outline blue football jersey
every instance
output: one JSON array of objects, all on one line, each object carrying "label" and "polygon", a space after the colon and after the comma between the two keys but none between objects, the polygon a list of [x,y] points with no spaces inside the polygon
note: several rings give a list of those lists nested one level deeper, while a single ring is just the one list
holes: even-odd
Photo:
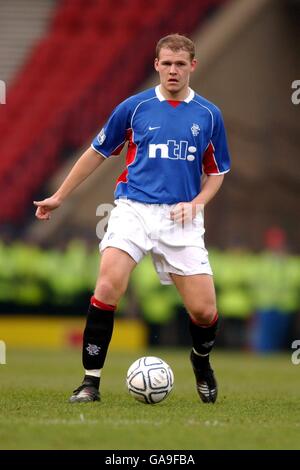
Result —
[{"label": "blue football jersey", "polygon": [[123,197],[145,203],[164,204],[173,204],[179,202],[189,202],[197,196],[201,189],[201,176],[204,171],[208,175],[222,174],[230,170],[230,160],[223,121],[220,110],[213,104],[190,89],[188,97],[183,101],[172,101],[164,99],[158,86],[130,97],[117,106],[99,134],[93,139],[92,146],[94,150],[107,158],[120,153],[124,145],[128,143],[126,159],[126,167],[117,180],[115,192],[115,199]]}]

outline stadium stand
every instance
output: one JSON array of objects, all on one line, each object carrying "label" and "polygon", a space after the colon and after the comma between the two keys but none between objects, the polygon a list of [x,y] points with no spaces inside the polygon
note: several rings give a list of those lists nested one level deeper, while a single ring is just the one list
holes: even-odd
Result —
[{"label": "stadium stand", "polygon": [[21,226],[33,196],[39,192],[42,185],[65,158],[81,146],[96,130],[115,105],[126,96],[134,91],[149,73],[153,55],[153,48],[158,37],[173,31],[183,31],[189,35],[209,12],[223,2],[219,0],[187,0],[183,10],[180,0],[157,0],[150,2],[143,0],[132,0],[128,2],[121,0],[104,0],[100,2],[95,0],[65,0],[58,3],[51,26],[46,36],[34,47],[31,55],[9,90],[8,100],[5,110],[0,116],[0,133],[2,137],[0,143],[0,197],[7,202],[0,206],[0,223]]}]

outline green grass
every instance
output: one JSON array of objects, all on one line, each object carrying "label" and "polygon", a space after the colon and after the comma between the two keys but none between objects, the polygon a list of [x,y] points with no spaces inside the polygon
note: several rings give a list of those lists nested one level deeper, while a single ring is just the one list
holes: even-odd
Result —
[{"label": "green grass", "polygon": [[[213,364],[220,386],[219,400],[215,405],[201,403],[195,390],[193,374],[188,359],[188,350],[155,350],[134,354],[110,353],[102,377],[102,402],[90,404],[67,404],[70,393],[81,380],[80,351],[51,352],[47,351],[8,351],[6,365],[0,365],[0,449],[7,449],[170,449],[299,449],[300,415],[299,387],[300,383],[300,366],[292,365],[289,354],[263,357],[238,353],[223,353],[219,351],[214,354]],[[144,405],[134,400],[127,392],[124,385],[127,368],[139,355],[156,355],[162,357],[172,366],[175,377],[174,390],[164,402],[156,405]]]}]

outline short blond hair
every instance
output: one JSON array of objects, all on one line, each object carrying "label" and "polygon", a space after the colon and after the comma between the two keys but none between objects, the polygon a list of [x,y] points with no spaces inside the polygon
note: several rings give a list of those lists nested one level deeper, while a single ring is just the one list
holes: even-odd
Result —
[{"label": "short blond hair", "polygon": [[189,53],[191,61],[195,58],[195,45],[192,40],[183,35],[175,34],[171,34],[164,37],[159,40],[156,46],[156,57],[159,58],[159,53],[162,48],[168,48],[177,53],[179,50],[183,50]]}]

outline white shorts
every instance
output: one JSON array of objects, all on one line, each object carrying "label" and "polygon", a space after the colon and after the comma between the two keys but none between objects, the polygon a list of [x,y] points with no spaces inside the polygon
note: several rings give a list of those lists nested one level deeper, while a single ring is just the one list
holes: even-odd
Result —
[{"label": "white shorts", "polygon": [[138,264],[146,254],[150,253],[156,270],[162,284],[173,284],[169,273],[174,273],[179,275],[212,274],[203,238],[204,234],[203,213],[199,212],[195,218],[184,226],[171,220],[170,211],[177,205],[157,204],[147,204],[127,199],[119,199],[115,201],[116,207],[112,210],[109,220],[107,230],[100,245],[101,253],[108,247],[118,248],[128,253]]}]

